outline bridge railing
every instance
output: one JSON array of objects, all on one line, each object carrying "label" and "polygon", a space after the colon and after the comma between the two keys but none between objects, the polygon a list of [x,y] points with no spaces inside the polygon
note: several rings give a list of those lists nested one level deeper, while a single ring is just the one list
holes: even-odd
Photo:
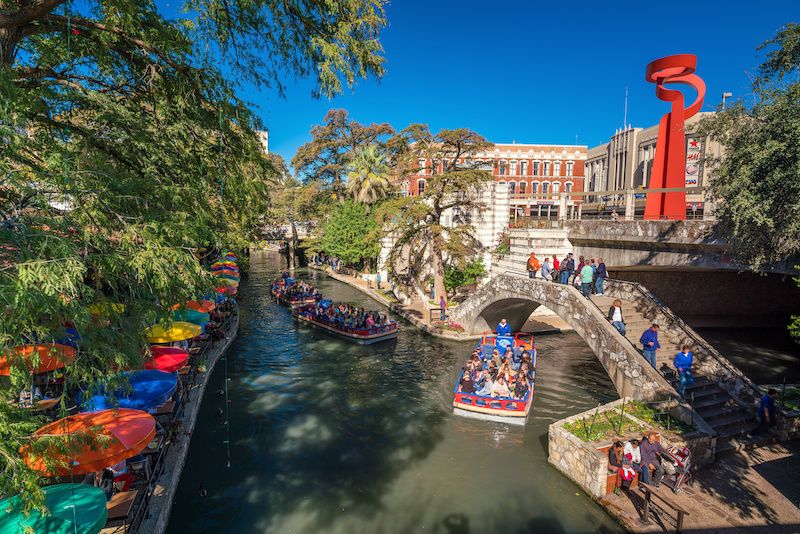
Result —
[{"label": "bridge railing", "polygon": [[[743,385],[755,399],[759,399],[763,396],[764,392],[736,367],[732,364],[709,343],[699,335],[687,324],[658,298],[640,284],[636,282],[616,279],[608,279],[609,288],[612,284],[623,285],[655,306],[658,311],[669,319],[672,325],[680,330],[686,338],[690,339],[695,347],[699,347],[723,369]],[[778,408],[781,414],[785,415],[784,411]]]}]

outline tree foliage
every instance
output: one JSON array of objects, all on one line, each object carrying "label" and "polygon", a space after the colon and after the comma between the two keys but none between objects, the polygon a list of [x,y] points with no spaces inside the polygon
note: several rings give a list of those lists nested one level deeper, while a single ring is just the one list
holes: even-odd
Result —
[{"label": "tree foliage", "polygon": [[444,284],[447,291],[451,292],[459,288],[469,285],[475,284],[487,273],[482,258],[477,258],[467,262],[463,267],[456,264],[446,266],[444,276]]},{"label": "tree foliage", "polygon": [[347,188],[355,201],[364,203],[371,206],[388,195],[392,187],[390,179],[390,169],[384,149],[374,143],[357,149],[354,154],[347,170]]},{"label": "tree foliage", "polygon": [[[140,367],[144,327],[167,316],[165,306],[192,298],[212,287],[200,263],[205,249],[228,247],[243,249],[255,236],[269,207],[270,187],[283,179],[283,170],[264,155],[255,130],[261,126],[247,104],[236,97],[236,87],[225,74],[279,88],[282,75],[315,76],[317,94],[333,95],[360,76],[383,72],[377,33],[384,26],[383,0],[356,0],[347,2],[248,0],[186,0],[183,18],[168,21],[153,2],[134,0],[88,0],[74,5],[64,0],[11,0],[0,9],[0,301],[0,353],[31,340],[47,342],[63,337],[65,321],[73,322],[82,336],[79,357],[66,369],[66,395],[106,377],[111,370]],[[0,496],[21,491],[41,504],[36,475],[24,466],[17,451],[41,419],[11,402],[31,377],[17,364],[0,401]],[[99,321],[88,311],[92,303],[124,302],[124,311]],[[210,63],[216,58],[228,59],[225,73]],[[61,401],[61,415],[67,412],[68,396]]]},{"label": "tree foliage", "polygon": [[[435,294],[444,294],[444,267],[446,259],[452,262],[462,262],[481,248],[474,236],[474,229],[467,219],[473,212],[479,212],[483,205],[479,197],[486,184],[492,180],[491,173],[484,169],[477,156],[494,146],[480,135],[467,129],[443,130],[434,136],[425,125],[416,124],[408,127],[391,138],[387,144],[396,160],[397,169],[403,173],[399,179],[418,173],[421,169],[418,162],[424,161],[428,172],[425,189],[419,196],[398,198],[387,201],[378,209],[378,214],[387,231],[395,240],[387,262],[390,273],[397,274],[397,266],[412,267],[419,275],[422,263],[429,260],[434,279]],[[449,210],[456,224],[444,224],[443,217]]]},{"label": "tree foliage", "polygon": [[328,221],[322,228],[322,234],[317,247],[327,255],[338,258],[347,265],[361,265],[364,261],[376,258],[380,252],[380,230],[374,217],[370,216],[367,208],[364,204],[348,200],[338,206],[336,210]]},{"label": "tree foliage", "polygon": [[800,181],[797,176],[800,165],[800,82],[787,82],[789,74],[795,73],[800,65],[800,26],[792,23],[781,30],[775,38],[764,44],[762,48],[776,47],[769,52],[753,88],[757,101],[751,108],[740,102],[704,121],[703,129],[724,146],[724,154],[714,165],[715,180],[710,183],[714,196],[721,201],[716,209],[719,222],[738,258],[758,269],[766,264],[790,260],[800,254]]},{"label": "tree foliage", "polygon": [[312,140],[300,147],[291,161],[297,175],[306,181],[317,180],[332,186],[335,192],[339,193],[349,165],[354,155],[359,148],[371,145],[381,145],[384,138],[395,132],[388,123],[364,125],[350,119],[346,110],[336,109],[327,113],[322,124],[311,129]]}]

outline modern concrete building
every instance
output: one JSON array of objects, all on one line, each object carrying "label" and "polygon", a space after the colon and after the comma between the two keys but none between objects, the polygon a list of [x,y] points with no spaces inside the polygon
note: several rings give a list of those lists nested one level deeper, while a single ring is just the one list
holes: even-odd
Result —
[{"label": "modern concrete building", "polygon": [[[586,192],[597,191],[598,196],[588,196],[586,205],[582,206],[583,211],[594,211],[603,206],[617,206],[622,200],[620,195],[607,192],[647,188],[651,177],[659,124],[644,128],[627,127],[616,131],[609,142],[589,149],[586,161]],[[709,157],[719,156],[721,149],[720,145],[698,133],[698,126],[701,120],[711,113],[706,112],[698,114],[686,121],[685,129],[686,149],[685,187],[707,186],[712,177],[705,164]],[[706,211],[708,201],[703,193],[689,193],[687,197],[687,211],[696,214]],[[643,205],[643,199],[637,203]]]}]

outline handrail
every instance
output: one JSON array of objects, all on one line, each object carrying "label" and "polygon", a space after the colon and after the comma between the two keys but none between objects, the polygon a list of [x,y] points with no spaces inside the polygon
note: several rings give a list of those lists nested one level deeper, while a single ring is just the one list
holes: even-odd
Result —
[{"label": "handrail", "polygon": [[[711,356],[724,368],[738,378],[752,391],[760,398],[764,395],[763,391],[738,369],[727,361],[716,349],[700,336],[695,334],[692,328],[687,324],[669,308],[648,290],[638,283],[625,280],[613,279],[606,279],[610,282],[630,286],[643,296],[655,304],[659,311],[665,315],[699,346],[703,348]],[[786,414],[778,408],[784,416]]]}]

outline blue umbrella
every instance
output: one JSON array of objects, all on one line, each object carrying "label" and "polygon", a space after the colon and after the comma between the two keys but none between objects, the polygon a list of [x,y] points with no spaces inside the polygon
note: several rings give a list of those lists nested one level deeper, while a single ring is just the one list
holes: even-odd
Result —
[{"label": "blue umbrella", "polygon": [[173,395],[177,386],[177,374],[156,370],[140,370],[122,373],[130,382],[130,391],[125,388],[121,388],[110,395],[101,388],[92,396],[79,401],[82,407],[81,411],[85,412],[96,411],[118,407],[136,409],[147,411],[162,405]]}]

